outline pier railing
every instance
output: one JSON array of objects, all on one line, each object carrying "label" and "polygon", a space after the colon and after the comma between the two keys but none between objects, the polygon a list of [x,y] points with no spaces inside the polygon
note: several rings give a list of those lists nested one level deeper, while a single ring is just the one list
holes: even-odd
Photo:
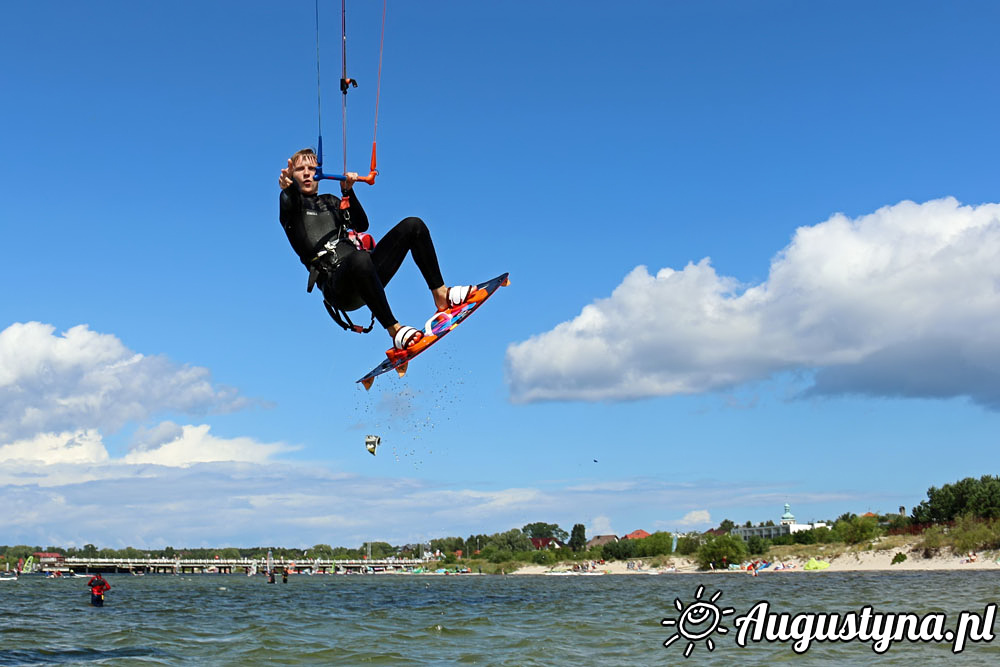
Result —
[{"label": "pier railing", "polygon": [[[267,569],[267,559],[253,558],[226,559],[220,558],[171,559],[167,558],[110,558],[67,557],[52,562],[42,563],[41,571],[164,573],[179,573],[214,572],[225,573],[262,572]],[[428,566],[428,561],[417,559],[388,558],[382,559],[296,559],[276,558],[271,561],[273,569],[279,572],[301,573],[368,572],[407,571]]]}]

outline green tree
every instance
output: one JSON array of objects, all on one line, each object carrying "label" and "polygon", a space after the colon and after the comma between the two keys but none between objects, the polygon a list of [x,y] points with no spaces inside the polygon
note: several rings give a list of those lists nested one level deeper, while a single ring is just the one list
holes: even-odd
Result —
[{"label": "green tree", "polygon": [[960,553],[986,548],[995,548],[997,541],[994,532],[989,524],[982,519],[966,515],[957,517],[954,527],[949,531],[954,550]]},{"label": "green tree", "polygon": [[817,540],[812,528],[808,530],[800,531],[791,534],[795,543],[806,545],[815,544]]},{"label": "green tree", "polygon": [[758,535],[752,535],[746,542],[747,550],[750,555],[764,555],[770,550],[772,542]]},{"label": "green tree", "polygon": [[728,519],[724,519],[719,525],[719,529],[724,530],[727,534],[731,532],[736,526],[734,522]]},{"label": "green tree", "polygon": [[40,548],[26,545],[14,545],[16,546],[7,547],[5,553],[7,559],[15,563],[20,559],[26,559],[36,552],[41,550]]},{"label": "green tree", "polygon": [[816,543],[827,544],[835,541],[835,535],[831,529],[825,526],[815,528],[810,531],[814,535]]},{"label": "green tree", "polygon": [[333,553],[333,549],[330,545],[324,544],[317,544],[308,550],[308,557],[315,559],[330,559]]},{"label": "green tree", "polygon": [[364,552],[355,549],[351,549],[341,546],[339,546],[333,549],[332,558],[339,560],[348,560],[359,559]]},{"label": "green tree", "polygon": [[521,530],[528,538],[553,538],[563,543],[567,541],[568,537],[568,533],[556,524],[550,524],[542,522],[536,522],[525,525]]},{"label": "green tree", "polygon": [[532,562],[536,564],[543,565],[552,564],[557,561],[557,556],[555,552],[551,550],[544,549],[533,552],[531,555]]},{"label": "green tree", "polygon": [[586,545],[586,536],[584,524],[578,524],[573,525],[571,536],[568,545],[574,552],[578,552],[584,549]]},{"label": "green tree", "polygon": [[928,498],[920,503],[912,510],[912,517],[916,523],[949,522],[963,515],[987,519],[1000,517],[1000,477],[985,475],[978,479],[969,477],[950,484],[946,484],[940,488],[932,487],[927,491]]},{"label": "green tree", "polygon": [[622,560],[635,557],[637,544],[641,540],[620,540],[615,542],[610,542],[602,546],[602,557],[606,560]]},{"label": "green tree", "polygon": [[477,534],[475,535],[470,535],[465,541],[463,550],[465,554],[473,555],[478,551],[480,551],[488,544],[489,536],[482,534]]},{"label": "green tree", "polygon": [[374,541],[362,546],[366,554],[370,543],[371,558],[374,560],[384,559],[395,554],[396,550],[392,545],[386,542]]},{"label": "green tree", "polygon": [[911,524],[911,519],[907,516],[903,514],[891,514],[887,516],[889,530],[901,530],[906,528]]},{"label": "green tree", "polygon": [[701,545],[701,540],[699,537],[691,536],[683,536],[678,539],[677,552],[680,555],[684,555],[686,556],[695,554]]},{"label": "green tree", "polygon": [[875,539],[881,533],[877,520],[873,517],[861,517],[851,514],[851,518],[846,520],[842,518],[835,523],[833,531],[844,542],[848,544],[856,544]]},{"label": "green tree", "polygon": [[489,545],[498,551],[514,552],[523,551],[529,551],[533,550],[533,546],[528,536],[524,534],[521,530],[515,528],[508,531],[491,535],[489,539]]},{"label": "green tree", "polygon": [[672,552],[673,534],[663,531],[658,531],[645,538],[638,540],[627,540],[630,542],[635,542],[635,555],[639,557],[651,557],[661,555],[667,555]]},{"label": "green tree", "polygon": [[431,551],[440,551],[442,554],[451,553],[457,550],[462,550],[465,545],[465,541],[460,537],[448,537],[444,538],[433,539],[430,541]]},{"label": "green tree", "polygon": [[699,565],[702,569],[709,569],[711,563],[716,567],[721,567],[723,562],[732,563],[741,563],[748,554],[747,546],[740,537],[729,535],[722,535],[720,536],[713,536],[706,540],[699,548],[697,552],[697,558]]}]

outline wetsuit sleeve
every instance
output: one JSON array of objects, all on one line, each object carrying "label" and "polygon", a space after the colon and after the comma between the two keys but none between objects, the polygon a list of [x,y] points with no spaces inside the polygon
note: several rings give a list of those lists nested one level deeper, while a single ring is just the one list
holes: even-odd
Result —
[{"label": "wetsuit sleeve", "polygon": [[308,264],[312,251],[306,238],[302,231],[303,226],[302,197],[297,185],[295,183],[282,190],[279,196],[279,220],[294,250],[304,264]]},{"label": "wetsuit sleeve", "polygon": [[369,221],[365,212],[358,199],[353,187],[348,193],[350,205],[350,223],[349,227],[356,232],[366,232],[369,228]]}]

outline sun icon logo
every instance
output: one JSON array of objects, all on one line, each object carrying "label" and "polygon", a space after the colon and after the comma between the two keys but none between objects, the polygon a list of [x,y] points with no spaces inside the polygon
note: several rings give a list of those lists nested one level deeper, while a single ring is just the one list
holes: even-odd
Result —
[{"label": "sun icon logo", "polygon": [[722,635],[728,634],[728,628],[721,625],[723,618],[734,613],[734,608],[721,608],[715,603],[722,596],[722,591],[716,591],[707,602],[701,600],[705,587],[701,584],[695,594],[695,601],[686,607],[677,597],[673,604],[680,614],[678,619],[663,619],[660,624],[666,627],[676,626],[676,632],[662,644],[667,648],[679,639],[684,639],[688,642],[684,652],[684,658],[689,657],[698,641],[705,640],[705,644],[709,651],[714,651],[715,645],[711,635],[716,632]]}]

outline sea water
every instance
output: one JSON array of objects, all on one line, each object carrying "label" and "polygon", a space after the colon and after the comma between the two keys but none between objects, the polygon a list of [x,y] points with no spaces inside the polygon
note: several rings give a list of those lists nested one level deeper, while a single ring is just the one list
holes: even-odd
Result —
[{"label": "sea water", "polygon": [[[747,641],[740,647],[734,620],[765,600],[773,614],[859,613],[866,605],[876,612],[943,615],[952,630],[962,612],[980,614],[1000,600],[1000,571],[879,573],[797,572],[765,574],[755,578],[740,574],[696,574],[561,576],[292,575],[286,583],[268,584],[263,576],[223,575],[108,575],[112,587],[103,608],[90,607],[86,579],[25,576],[16,582],[0,582],[0,665],[69,664],[144,665],[249,665],[269,663],[285,665],[570,665],[751,664],[793,662],[797,664],[1000,664],[1000,639],[991,639],[990,632],[1000,632],[1000,623],[981,631],[982,641],[969,643],[956,655],[953,642],[897,641],[881,654],[874,651],[872,641],[813,642],[804,653],[795,653],[792,641]],[[689,615],[678,633],[682,612],[699,602],[729,612],[695,627]]]}]

